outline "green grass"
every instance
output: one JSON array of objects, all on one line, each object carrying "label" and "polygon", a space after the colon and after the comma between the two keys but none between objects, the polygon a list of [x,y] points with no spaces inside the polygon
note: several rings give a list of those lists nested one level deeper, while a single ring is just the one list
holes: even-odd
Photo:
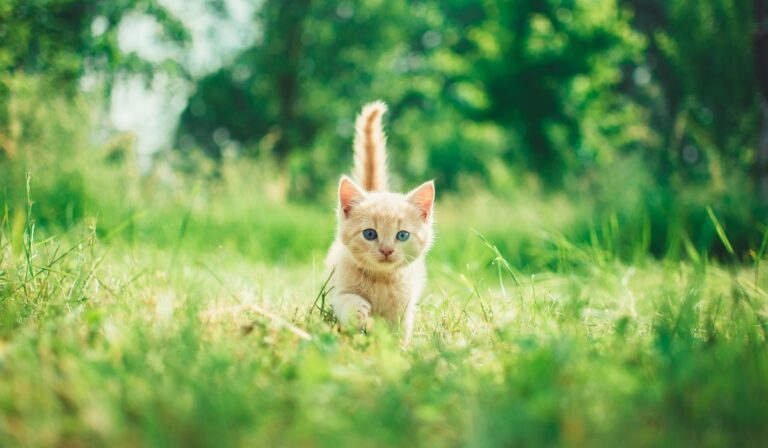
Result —
[{"label": "green grass", "polygon": [[[700,255],[698,261],[658,260],[636,254],[621,258],[606,232],[596,231],[590,243],[575,244],[561,233],[579,213],[564,201],[537,202],[520,195],[498,200],[487,194],[465,199],[443,197],[438,210],[438,240],[430,260],[430,284],[421,306],[413,344],[405,349],[381,321],[369,335],[340,333],[312,306],[324,280],[321,257],[334,232],[332,207],[285,204],[253,194],[219,193],[207,187],[180,197],[155,194],[111,212],[102,204],[102,221],[88,218],[64,230],[33,229],[35,202],[30,213],[6,213],[0,235],[0,446],[100,445],[115,446],[317,446],[702,445],[706,446],[761,445],[768,436],[768,300],[755,266],[721,266]],[[309,341],[290,329],[293,325],[310,334]]]}]

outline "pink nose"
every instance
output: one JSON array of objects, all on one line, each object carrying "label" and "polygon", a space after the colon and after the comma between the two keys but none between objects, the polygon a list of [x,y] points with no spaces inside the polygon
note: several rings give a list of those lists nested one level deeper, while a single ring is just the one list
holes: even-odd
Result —
[{"label": "pink nose", "polygon": [[394,252],[394,249],[389,247],[380,247],[379,250],[386,258]]}]

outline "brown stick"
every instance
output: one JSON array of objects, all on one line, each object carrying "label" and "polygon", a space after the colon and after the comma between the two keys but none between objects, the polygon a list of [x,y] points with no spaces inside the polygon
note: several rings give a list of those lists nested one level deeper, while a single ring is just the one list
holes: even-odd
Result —
[{"label": "brown stick", "polygon": [[223,315],[235,316],[244,311],[250,311],[263,316],[270,320],[280,328],[284,328],[291,332],[298,337],[308,341],[312,339],[310,334],[276,314],[254,303],[246,303],[222,308],[215,308],[203,313],[203,317],[209,320],[222,317]]},{"label": "brown stick", "polygon": [[[214,309],[204,313],[209,318],[215,317],[227,312],[232,315],[245,310],[249,310],[268,318],[280,328],[285,328],[304,340],[311,340],[310,334],[289,322],[285,319],[259,305],[252,303],[240,303],[239,305],[227,307],[222,309]],[[240,302],[238,296],[231,291],[217,274],[204,263],[200,261],[197,262],[206,269],[235,301]]]}]

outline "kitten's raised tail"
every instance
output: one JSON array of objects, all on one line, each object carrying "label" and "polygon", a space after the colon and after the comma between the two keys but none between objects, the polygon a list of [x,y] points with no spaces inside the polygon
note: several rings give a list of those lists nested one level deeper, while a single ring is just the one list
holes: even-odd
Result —
[{"label": "kitten's raised tail", "polygon": [[366,104],[356,119],[355,126],[354,149],[354,171],[356,179],[366,191],[384,191],[388,189],[387,169],[386,138],[382,126],[382,116],[387,110],[386,104],[380,100]]}]

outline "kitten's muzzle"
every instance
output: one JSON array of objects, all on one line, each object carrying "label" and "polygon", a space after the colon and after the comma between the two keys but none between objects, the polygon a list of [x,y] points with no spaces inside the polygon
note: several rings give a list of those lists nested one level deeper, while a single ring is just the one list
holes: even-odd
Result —
[{"label": "kitten's muzzle", "polygon": [[379,252],[384,255],[385,259],[387,259],[394,251],[394,249],[390,247],[385,246],[381,246],[380,248],[379,246]]}]

